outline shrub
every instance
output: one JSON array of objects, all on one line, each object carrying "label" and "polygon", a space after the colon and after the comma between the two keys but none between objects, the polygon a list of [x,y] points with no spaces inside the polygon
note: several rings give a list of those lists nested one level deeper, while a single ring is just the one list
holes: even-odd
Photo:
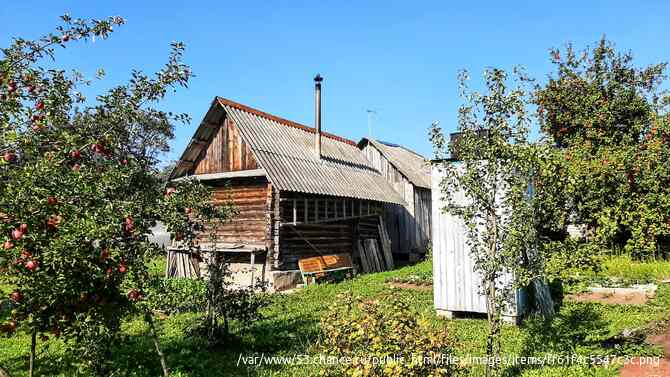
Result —
[{"label": "shrub", "polygon": [[568,282],[598,273],[601,269],[602,257],[603,252],[597,244],[585,242],[572,238],[568,238],[564,241],[555,241],[545,242],[540,244],[540,251],[545,255],[546,265],[546,273],[549,280],[557,279]]},{"label": "shrub", "polygon": [[156,278],[151,280],[147,295],[147,303],[150,308],[154,310],[159,310],[168,313],[193,312],[204,311],[206,308],[206,283],[202,280],[186,278]]},{"label": "shrub", "polygon": [[452,354],[452,342],[445,330],[438,330],[430,326],[427,321],[418,318],[417,314],[411,310],[407,300],[394,294],[389,294],[374,301],[367,301],[347,295],[340,295],[321,320],[323,335],[319,348],[326,356],[348,361],[340,363],[334,369],[331,364],[321,372],[326,375],[369,376],[451,376],[456,374],[457,368],[450,358]]}]

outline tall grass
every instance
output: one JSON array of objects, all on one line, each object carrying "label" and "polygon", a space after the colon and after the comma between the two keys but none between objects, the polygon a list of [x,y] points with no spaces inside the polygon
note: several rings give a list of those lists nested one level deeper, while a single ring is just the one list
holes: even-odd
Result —
[{"label": "tall grass", "polygon": [[620,278],[626,280],[650,281],[670,279],[670,261],[636,261],[627,256],[617,256],[604,259],[601,274],[608,277]]}]

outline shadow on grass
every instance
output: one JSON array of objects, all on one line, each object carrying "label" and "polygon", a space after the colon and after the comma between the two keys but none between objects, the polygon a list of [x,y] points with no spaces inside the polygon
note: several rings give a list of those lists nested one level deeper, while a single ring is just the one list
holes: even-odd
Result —
[{"label": "shadow on grass", "polygon": [[[557,355],[570,356],[574,354],[582,354],[586,351],[590,350],[594,351],[600,348],[608,333],[608,324],[603,318],[596,305],[590,304],[574,304],[564,306],[558,315],[552,320],[548,321],[541,318],[530,318],[524,322],[523,329],[526,334],[525,342],[520,354],[521,357],[542,357],[546,355]],[[541,364],[529,364],[510,366],[506,371],[506,376],[519,376],[523,370],[543,368]]]},{"label": "shadow on grass", "polygon": [[[241,357],[248,357],[260,354],[271,355],[293,352],[302,353],[314,334],[315,325],[311,319],[299,317],[293,317],[284,319],[269,319],[258,321],[247,326],[234,326],[235,336],[224,344],[211,347],[203,337],[190,334],[186,327],[175,336],[164,333],[165,321],[161,324],[161,345],[167,357],[168,363],[172,371],[179,372],[192,377],[227,376],[256,376],[260,371],[260,366],[246,365],[241,361]],[[153,345],[148,337],[137,336],[128,339],[115,349],[114,366],[126,370],[146,369],[148,373],[136,375],[156,376],[161,371],[158,359],[153,350]],[[264,371],[282,367],[274,365],[262,365]],[[192,317],[192,325],[199,319]],[[138,351],[141,351],[141,359],[138,358]]]},{"label": "shadow on grass", "polygon": [[[228,376],[255,376],[284,368],[280,365],[246,365],[240,362],[240,355],[247,357],[263,353],[267,356],[304,353],[318,333],[318,327],[313,318],[294,316],[287,318],[271,318],[255,322],[247,326],[234,325],[235,336],[224,345],[210,346],[202,336],[192,335],[190,328],[197,324],[200,319],[196,314],[171,317],[157,322],[161,346],[167,358],[168,365],[173,375],[195,377]],[[160,362],[154,350],[154,346],[141,319],[130,320],[129,328],[112,347],[112,356],[109,370],[115,371],[114,376],[152,377],[161,375]],[[88,375],[77,371],[78,360],[73,359],[62,351],[44,352],[38,356],[35,375],[42,376],[61,375],[65,376]],[[13,377],[26,376],[28,361],[28,343],[24,355],[5,359],[2,366],[10,372]],[[52,340],[46,344],[55,345],[59,341]]]}]

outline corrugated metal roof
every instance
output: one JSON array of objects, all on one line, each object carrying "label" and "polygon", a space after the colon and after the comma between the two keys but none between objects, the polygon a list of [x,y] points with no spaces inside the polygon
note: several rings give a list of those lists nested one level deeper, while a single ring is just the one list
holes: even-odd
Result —
[{"label": "corrugated metal roof", "polygon": [[[400,204],[405,204],[403,200],[365,157],[354,142],[329,133],[322,133],[322,158],[318,158],[314,152],[314,129],[219,97],[212,106],[201,126],[222,120],[216,113],[225,113],[238,128],[243,139],[248,144],[260,166],[266,171],[269,181],[279,190],[328,195],[371,200]],[[182,159],[187,156],[189,161],[195,161],[200,152],[194,150],[189,152],[188,148],[197,149],[198,143],[193,141],[184,153]],[[185,174],[189,170],[188,163],[178,163],[171,177],[175,178]],[[209,133],[199,129],[194,137],[196,139]]]},{"label": "corrugated metal roof", "polygon": [[406,176],[409,181],[416,186],[428,189],[431,189],[431,169],[429,161],[417,153],[409,149],[399,145],[391,144],[372,139],[363,138],[359,144],[366,142],[370,143],[383,154],[385,158],[399,170],[402,174]]}]

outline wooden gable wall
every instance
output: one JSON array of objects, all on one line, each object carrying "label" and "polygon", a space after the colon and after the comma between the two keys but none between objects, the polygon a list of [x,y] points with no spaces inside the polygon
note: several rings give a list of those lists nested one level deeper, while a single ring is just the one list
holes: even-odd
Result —
[{"label": "wooden gable wall", "polygon": [[393,253],[406,254],[412,251],[424,252],[430,240],[431,234],[431,191],[426,189],[414,186],[405,175],[400,172],[379,150],[369,143],[366,143],[362,151],[375,168],[380,172],[393,187],[406,201],[406,206],[385,205],[385,216],[387,231],[391,237]]},{"label": "wooden gable wall", "polygon": [[258,165],[247,143],[242,140],[239,130],[232,120],[226,117],[204,152],[199,158],[196,163],[191,174],[206,174],[258,169]]}]

